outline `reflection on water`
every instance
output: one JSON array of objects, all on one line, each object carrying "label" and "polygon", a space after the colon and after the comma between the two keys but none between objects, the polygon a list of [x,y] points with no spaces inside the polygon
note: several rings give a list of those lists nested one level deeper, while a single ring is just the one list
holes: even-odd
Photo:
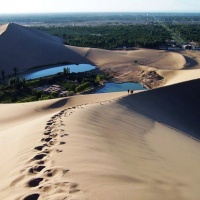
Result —
[{"label": "reflection on water", "polygon": [[146,90],[142,85],[138,83],[126,82],[124,83],[117,84],[115,83],[106,83],[104,87],[96,92],[97,93],[102,93],[117,92],[123,91],[134,90]]},{"label": "reflection on water", "polygon": [[28,74],[24,74],[23,76],[26,80],[38,78],[51,75],[57,74],[59,72],[63,72],[63,68],[68,68],[66,67],[70,68],[70,72],[72,73],[73,72],[77,73],[78,72],[83,72],[91,70],[96,68],[97,67],[87,64],[82,64],[78,65],[72,64],[74,65],[65,65],[53,67],[46,69],[36,71],[27,73]]}]

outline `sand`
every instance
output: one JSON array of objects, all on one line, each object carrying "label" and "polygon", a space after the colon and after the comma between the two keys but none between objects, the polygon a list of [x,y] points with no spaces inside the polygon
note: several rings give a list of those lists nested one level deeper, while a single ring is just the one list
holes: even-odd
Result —
[{"label": "sand", "polygon": [[1,111],[5,114],[0,116],[0,156],[1,160],[0,175],[0,198],[5,200],[66,199],[76,199],[99,200],[108,199],[127,200],[135,198],[143,200],[155,199],[172,200],[192,200],[200,198],[199,188],[200,174],[198,169],[200,162],[199,154],[200,150],[198,131],[200,127],[198,121],[199,111],[194,109],[199,107],[197,88],[200,80],[195,80],[148,91],[140,92],[129,95],[125,92],[103,94],[83,95],[66,98],[38,102],[8,105],[4,104],[0,105]]},{"label": "sand", "polygon": [[[164,87],[146,91],[139,91],[131,96],[124,92],[101,94],[79,95],[72,97],[28,103],[16,104],[0,104],[1,113],[0,118],[0,199],[9,200],[101,200],[107,199],[112,200],[153,200],[157,199],[168,200],[200,200],[199,184],[200,180],[199,164],[200,165],[199,125],[200,105],[199,101],[200,95],[198,87],[200,83],[199,62],[199,53],[191,51],[179,52],[172,52],[144,49],[140,49],[132,51],[112,51],[97,49],[65,46],[57,38],[13,24],[8,24],[0,28],[0,51],[4,58],[12,56],[13,60],[9,62],[0,58],[0,62],[7,73],[12,72],[12,63],[18,63],[19,70],[28,69],[36,64],[60,62],[65,61],[75,61],[79,63],[89,63],[97,65],[101,69],[111,69],[119,73],[119,78],[131,77],[136,70],[155,71],[164,77]],[[32,41],[38,44],[28,53],[33,53],[36,61],[31,60],[30,54],[26,54],[26,59],[21,59],[21,53],[26,53],[22,50],[17,54],[16,48],[1,46],[8,43],[14,31],[17,38],[11,41],[18,42],[25,49],[29,47],[24,41],[28,44]],[[46,58],[42,53],[40,59],[35,52],[42,43],[46,50]],[[55,55],[52,61],[50,56]]]}]

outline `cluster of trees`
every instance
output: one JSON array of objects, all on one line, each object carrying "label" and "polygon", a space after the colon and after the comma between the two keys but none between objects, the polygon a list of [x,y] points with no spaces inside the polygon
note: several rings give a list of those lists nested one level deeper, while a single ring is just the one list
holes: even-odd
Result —
[{"label": "cluster of trees", "polygon": [[97,48],[112,49],[125,46],[128,47],[135,47],[156,48],[160,45],[163,45],[167,39],[175,39],[175,35],[182,39],[182,41],[195,41],[200,43],[200,26],[196,24],[192,25],[190,24],[174,25],[158,24],[152,25],[148,24],[146,25],[142,24],[138,25],[128,25],[106,26],[80,26],[75,27],[71,26],[59,27],[37,27],[38,29],[49,33],[50,34],[63,38],[65,44],[69,45],[85,47],[92,47]]},{"label": "cluster of trees", "polygon": [[50,99],[59,97],[59,93],[57,92],[47,93],[43,91],[39,91],[34,88],[47,85],[57,84],[60,85],[63,89],[68,91],[70,96],[71,95],[72,95],[83,91],[89,89],[89,88],[98,86],[103,79],[110,79],[109,75],[105,74],[99,74],[95,72],[87,72],[73,73],[69,73],[69,69],[65,68],[62,72],[48,77],[44,77],[36,79],[30,80],[25,80],[24,78],[20,79],[16,76],[10,79],[8,83],[9,84],[0,84],[0,102],[3,103],[25,102],[29,102],[33,101]]}]

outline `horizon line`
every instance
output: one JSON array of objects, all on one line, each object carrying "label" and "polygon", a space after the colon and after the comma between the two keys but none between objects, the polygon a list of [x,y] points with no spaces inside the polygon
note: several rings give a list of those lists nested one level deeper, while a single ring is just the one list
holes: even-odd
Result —
[{"label": "horizon line", "polygon": [[58,12],[21,12],[13,13],[15,12],[11,13],[0,13],[0,15],[12,15],[29,14],[74,14],[81,13],[79,14],[94,13],[92,14],[98,13],[96,14],[101,13],[106,13],[104,14],[109,13],[107,14],[112,13],[130,13],[128,14],[135,13],[181,13],[179,14],[184,13],[182,14],[186,13],[191,14],[189,13],[193,14],[196,13],[194,14],[199,14],[200,10],[198,11],[66,11],[62,12],[64,11]]}]

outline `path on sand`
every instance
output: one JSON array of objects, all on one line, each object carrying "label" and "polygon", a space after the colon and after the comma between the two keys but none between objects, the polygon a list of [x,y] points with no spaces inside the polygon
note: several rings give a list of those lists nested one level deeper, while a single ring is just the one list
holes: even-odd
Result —
[{"label": "path on sand", "polygon": [[[39,144],[34,147],[31,151],[33,152],[33,156],[26,161],[24,168],[20,170],[20,174],[18,177],[11,181],[10,186],[11,188],[15,188],[15,191],[21,190],[23,187],[25,194],[18,197],[17,200],[25,200],[52,199],[62,199],[62,200],[75,198],[80,199],[85,199],[83,193],[79,188],[77,183],[72,181],[68,179],[67,174],[70,173],[70,170],[61,166],[55,166],[55,162],[52,157],[54,154],[63,152],[62,146],[67,143],[67,137],[70,135],[64,129],[65,124],[63,122],[64,118],[68,117],[78,109],[81,108],[81,109],[90,104],[85,104],[74,107],[70,107],[65,109],[54,115],[48,120],[46,124]],[[93,103],[102,105],[109,102],[115,101],[116,99],[106,101],[97,102]]]}]

